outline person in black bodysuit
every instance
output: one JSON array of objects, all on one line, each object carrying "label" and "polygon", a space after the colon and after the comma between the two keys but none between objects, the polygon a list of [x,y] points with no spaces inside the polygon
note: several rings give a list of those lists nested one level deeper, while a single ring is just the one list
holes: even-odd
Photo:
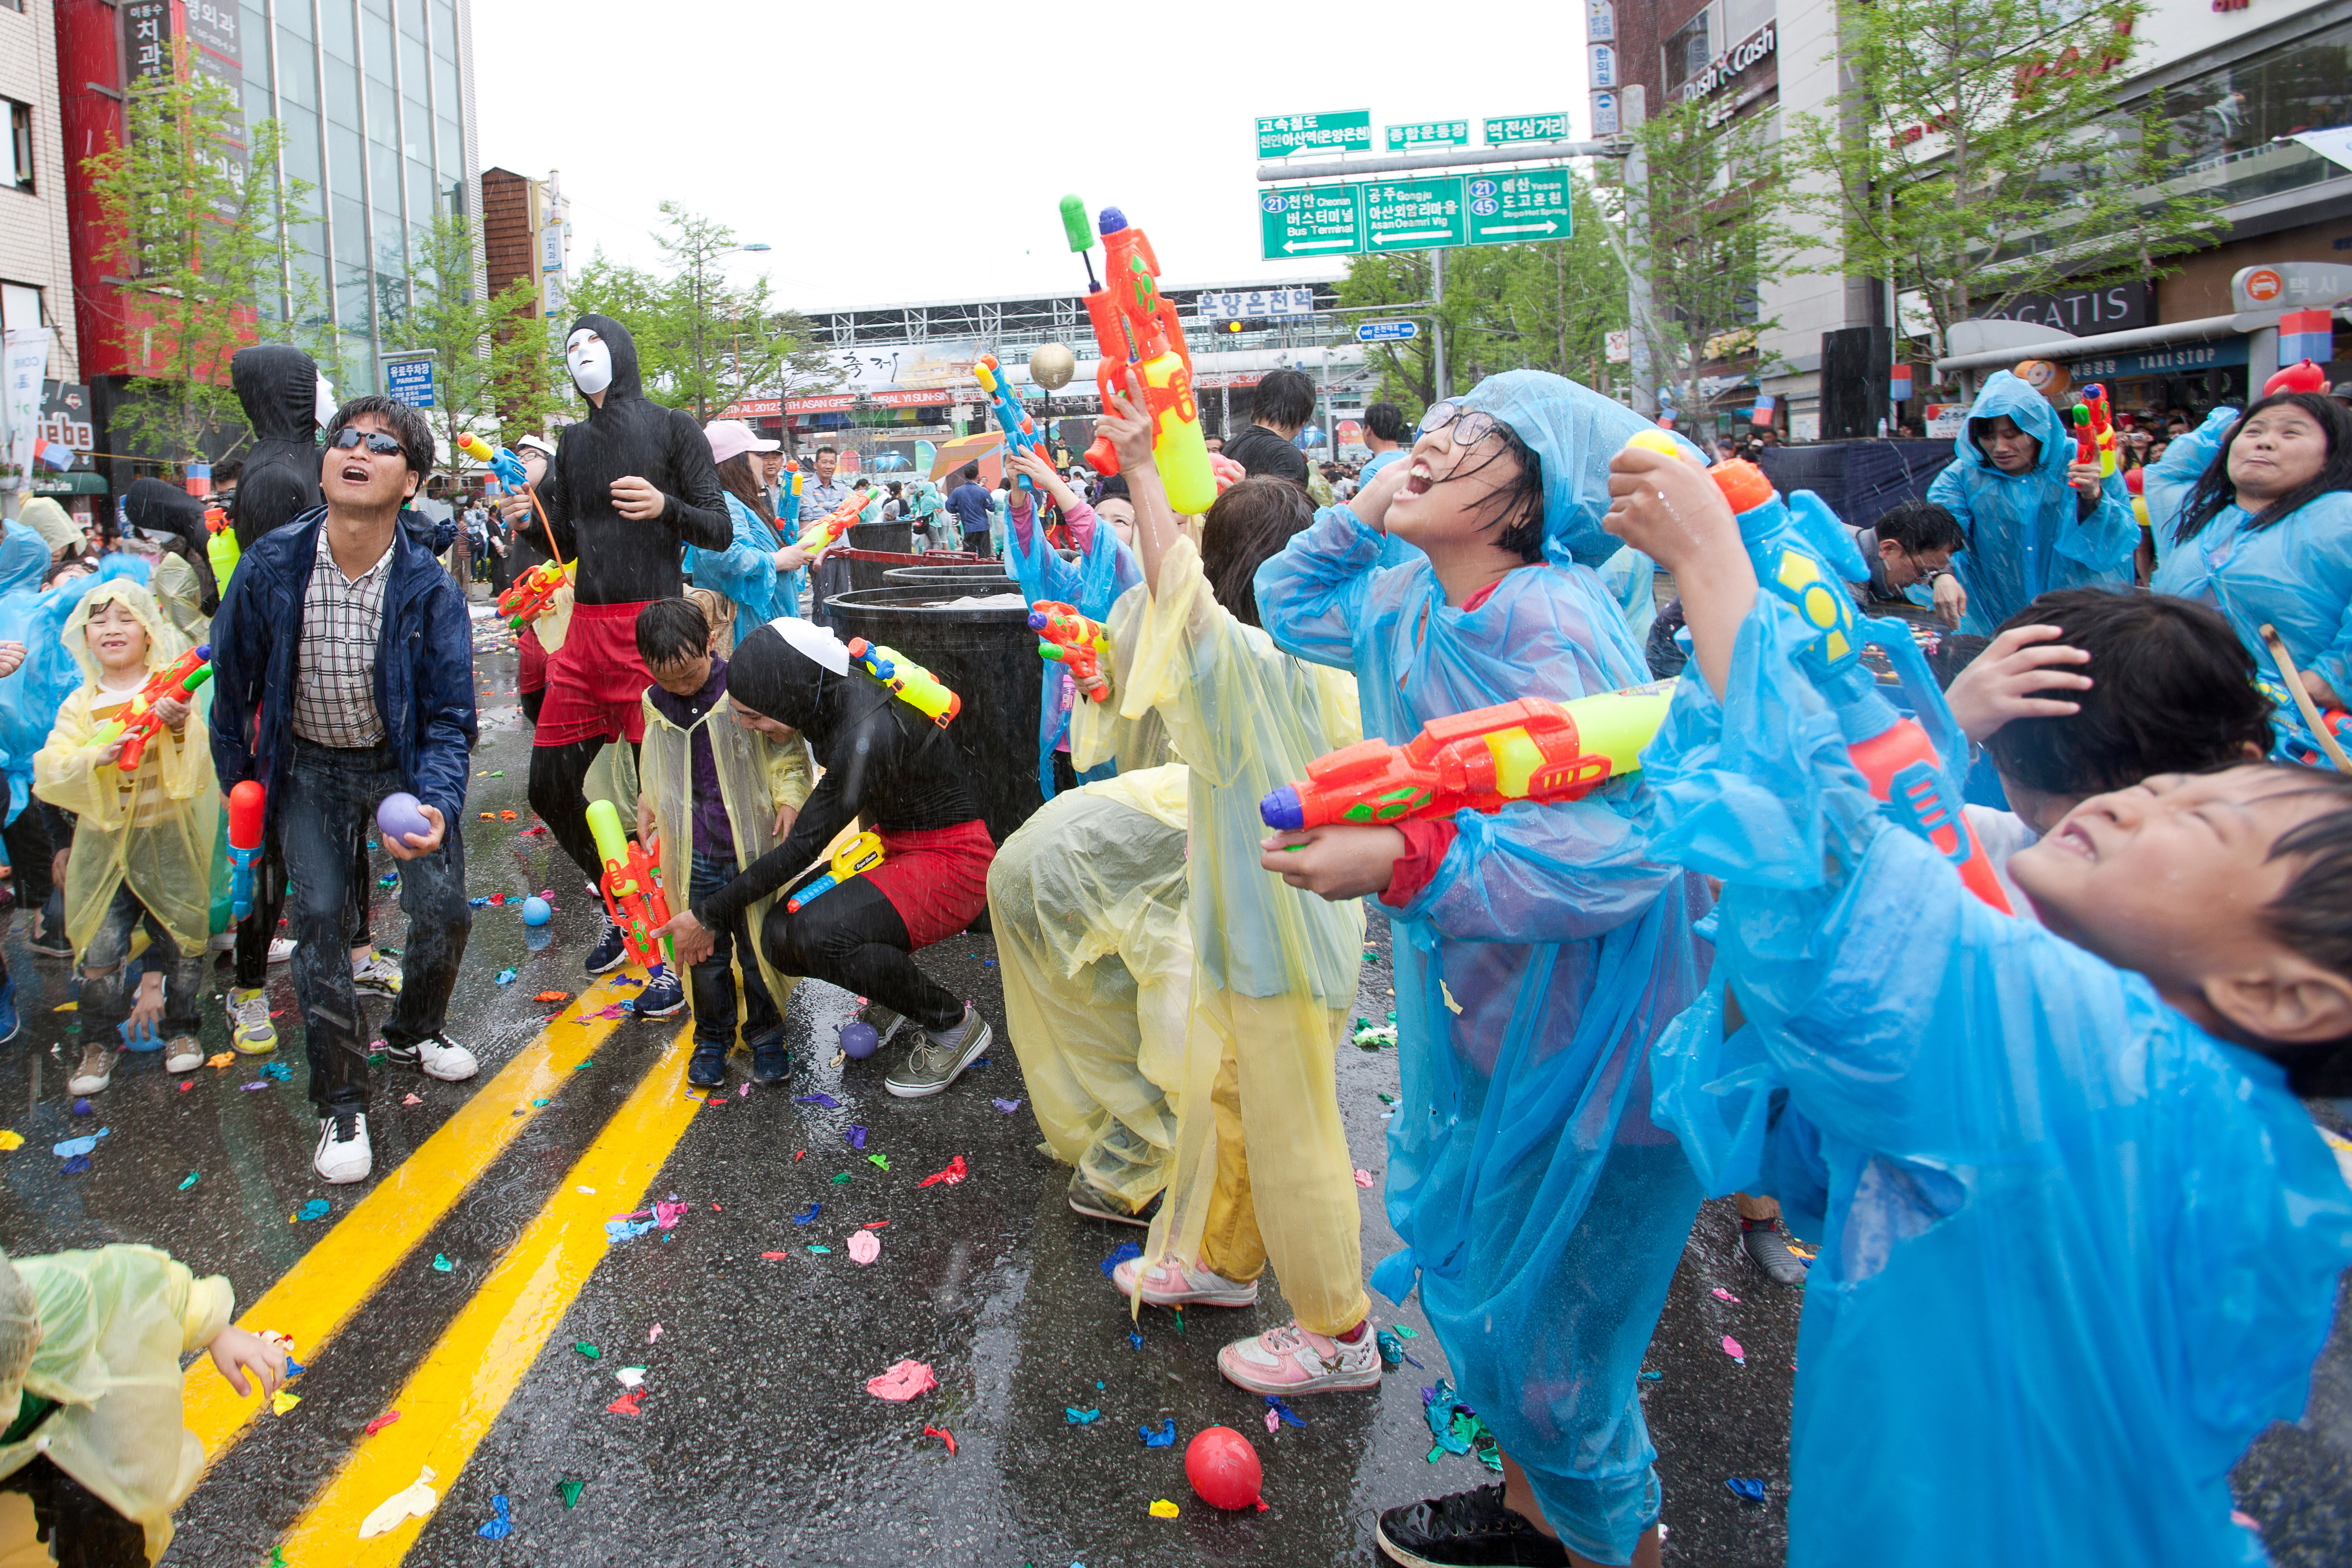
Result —
[{"label": "person in black bodysuit", "polygon": [[942,727],[850,663],[846,648],[827,630],[785,616],[755,629],[739,646],[728,668],[728,695],[743,722],[797,729],[810,743],[824,771],[784,841],[716,894],[676,917],[667,928],[680,965],[689,967],[710,952],[712,937],[761,898],[811,882],[824,868],[812,866],[844,829],[863,816],[883,841],[883,863],[823,894],[792,914],[778,896],[762,921],[759,938],[778,972],[820,978],[872,998],[872,1019],[885,1041],[908,1020],[920,1028],[914,1046],[884,1082],[894,1096],[920,1097],[941,1092],[990,1044],[992,1030],[977,1012],[914,964],[911,951],[964,929],[986,907],[986,877],[995,849],[963,779],[967,766]]},{"label": "person in black bodysuit", "polygon": [[[654,682],[635,644],[635,619],[645,602],[683,596],[682,556],[685,545],[723,550],[732,540],[732,525],[703,431],[688,415],[645,400],[634,342],[625,327],[602,315],[580,317],[567,340],[566,360],[575,384],[591,406],[587,420],[563,429],[555,457],[535,487],[558,548],[577,562],[573,609],[562,647],[549,658],[545,695],[537,716],[529,793],[531,805],[592,883],[601,879],[602,866],[585,821],[584,779],[596,755],[608,743],[643,739],[642,693]],[[625,956],[621,930],[610,921],[584,967],[592,976],[620,967]]]}]

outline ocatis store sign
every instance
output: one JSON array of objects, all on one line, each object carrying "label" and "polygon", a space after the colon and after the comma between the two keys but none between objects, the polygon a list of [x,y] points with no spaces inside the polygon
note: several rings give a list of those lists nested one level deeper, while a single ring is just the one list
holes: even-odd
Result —
[{"label": "ocatis store sign", "polygon": [[1679,93],[1685,102],[1710,96],[1725,88],[1737,77],[1776,52],[1776,25],[1769,22],[1751,37],[1715,57],[1701,72],[1682,86]]}]

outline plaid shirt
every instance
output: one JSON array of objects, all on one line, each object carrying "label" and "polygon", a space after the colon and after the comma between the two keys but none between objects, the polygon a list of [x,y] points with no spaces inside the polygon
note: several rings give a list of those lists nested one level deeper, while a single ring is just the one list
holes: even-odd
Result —
[{"label": "plaid shirt", "polygon": [[328,526],[319,527],[317,553],[305,596],[291,714],[292,733],[317,745],[343,749],[372,747],[383,743],[387,732],[375,703],[373,676],[381,637],[383,601],[394,549],[389,542],[382,557],[356,580],[347,580],[332,557]]}]

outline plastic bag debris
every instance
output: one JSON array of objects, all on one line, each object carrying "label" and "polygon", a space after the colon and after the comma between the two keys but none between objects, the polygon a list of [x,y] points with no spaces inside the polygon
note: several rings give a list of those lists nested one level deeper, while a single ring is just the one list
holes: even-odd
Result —
[{"label": "plastic bag debris", "polygon": [[1119,1263],[1140,1257],[1142,1249],[1139,1244],[1129,1242],[1121,1244],[1101,1261],[1100,1268],[1106,1278],[1110,1278]]},{"label": "plastic bag debris", "polygon": [[509,1500],[505,1494],[495,1494],[491,1500],[496,1517],[478,1527],[478,1537],[492,1540],[503,1540],[511,1532],[513,1526],[509,1512]]},{"label": "plastic bag debris", "polygon": [[1765,1502],[1767,1495],[1767,1483],[1759,1479],[1733,1477],[1727,1479],[1726,1485],[1735,1495],[1747,1501],[1758,1503]]},{"label": "plastic bag debris", "polygon": [[1175,1444],[1177,1434],[1175,1423],[1172,1418],[1165,1418],[1160,1430],[1156,1431],[1148,1426],[1139,1427],[1139,1432],[1144,1445],[1149,1448],[1171,1448]]},{"label": "plastic bag debris", "polygon": [[937,1184],[958,1185],[965,1179],[968,1174],[964,1157],[960,1155],[953,1157],[947,1167],[926,1177],[917,1184],[919,1188]]},{"label": "plastic bag debris", "polygon": [[880,1249],[879,1241],[869,1229],[862,1229],[849,1237],[847,1244],[847,1251],[853,1261],[862,1266],[871,1264],[878,1259]]},{"label": "plastic bag debris", "polygon": [[421,1467],[416,1481],[388,1498],[364,1518],[359,1528],[359,1539],[365,1540],[390,1531],[410,1517],[423,1517],[430,1513],[438,1501],[438,1494],[430,1484],[436,1478],[436,1472],[430,1466]]},{"label": "plastic bag debris", "polygon": [[909,1359],[896,1364],[883,1374],[866,1382],[866,1391],[874,1396],[894,1402],[906,1402],[939,1385],[930,1364]]}]

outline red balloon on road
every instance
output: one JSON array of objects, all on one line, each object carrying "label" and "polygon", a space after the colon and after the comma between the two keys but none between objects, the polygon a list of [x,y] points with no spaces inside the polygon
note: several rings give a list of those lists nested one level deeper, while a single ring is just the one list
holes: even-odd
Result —
[{"label": "red balloon on road", "polygon": [[1268,1507],[1259,1495],[1264,1479],[1259,1459],[1249,1439],[1231,1428],[1220,1426],[1204,1428],[1188,1445],[1185,1459],[1186,1476],[1196,1492],[1205,1502],[1226,1511],[1255,1507],[1262,1511]]}]

